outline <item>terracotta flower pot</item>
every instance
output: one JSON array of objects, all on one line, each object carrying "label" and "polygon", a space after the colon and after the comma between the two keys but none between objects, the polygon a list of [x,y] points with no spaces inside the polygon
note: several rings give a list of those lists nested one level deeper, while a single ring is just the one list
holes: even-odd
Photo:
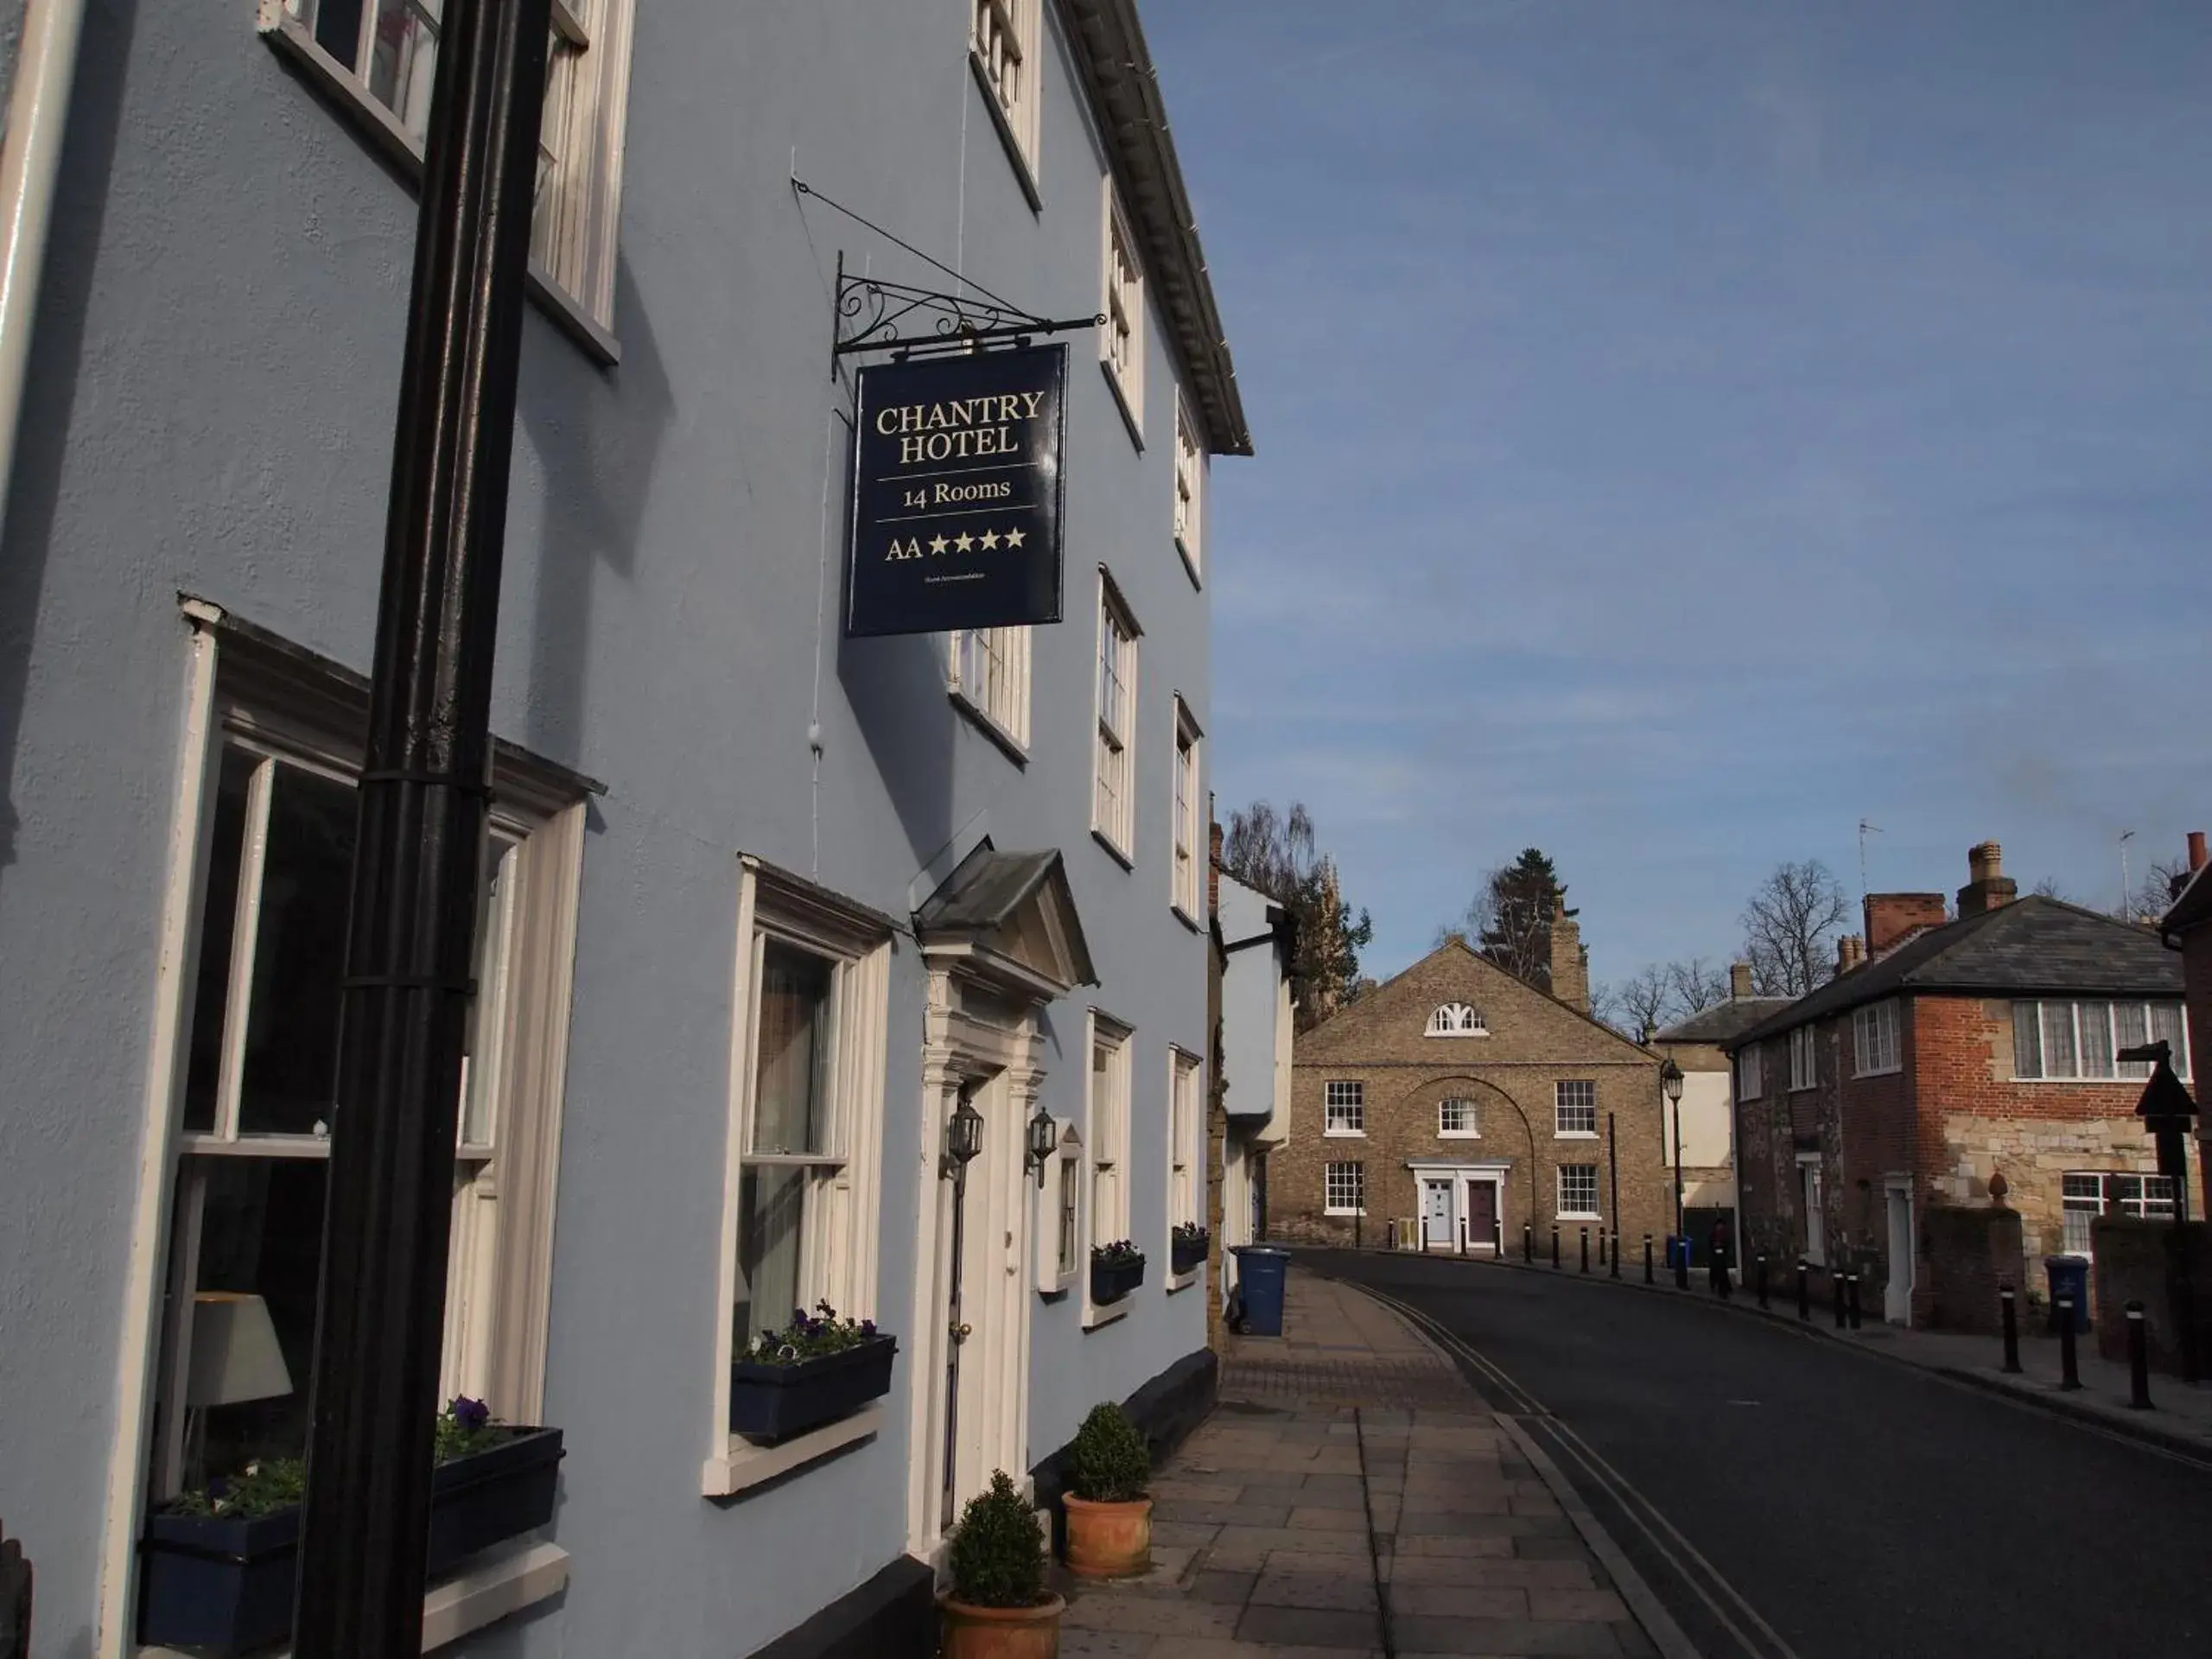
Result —
[{"label": "terracotta flower pot", "polygon": [[1061,1618],[1067,1605],[1063,1599],[1055,1594],[1034,1606],[1020,1608],[988,1607],[969,1605],[946,1596],[939,1599],[943,1627],[942,1659],[1057,1659]]},{"label": "terracotta flower pot", "polygon": [[1139,1576],[1150,1570],[1151,1515],[1153,1502],[1149,1497],[1116,1503],[1094,1502],[1070,1495],[1064,1497],[1066,1522],[1066,1565],[1072,1573],[1085,1578],[1116,1579]]}]

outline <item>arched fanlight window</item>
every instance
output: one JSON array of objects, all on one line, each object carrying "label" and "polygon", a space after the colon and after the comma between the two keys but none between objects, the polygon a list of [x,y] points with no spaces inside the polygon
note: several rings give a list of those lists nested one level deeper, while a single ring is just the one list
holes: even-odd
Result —
[{"label": "arched fanlight window", "polygon": [[1427,1031],[1428,1036],[1452,1036],[1488,1035],[1480,1011],[1471,1005],[1460,1001],[1438,1006],[1430,1017]]}]

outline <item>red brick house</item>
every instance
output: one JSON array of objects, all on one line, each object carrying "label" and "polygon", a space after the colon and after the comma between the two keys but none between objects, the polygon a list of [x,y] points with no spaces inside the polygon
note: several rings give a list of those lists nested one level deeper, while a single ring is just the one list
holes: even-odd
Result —
[{"label": "red brick house", "polygon": [[2150,1067],[2116,1059],[2116,1050],[2159,1037],[2171,1042],[2180,1075],[2191,1076],[2180,961],[2152,930],[2043,896],[2018,898],[1994,842],[1974,847],[1954,919],[1939,893],[1879,893],[1866,899],[1865,949],[1846,939],[1838,977],[1727,1044],[1736,1071],[1744,1247],[1785,1262],[1798,1256],[1860,1272],[1869,1312],[1898,1323],[1926,1323],[1943,1307],[1942,1276],[1961,1265],[1930,1249],[1931,1239],[1959,1240],[1959,1210],[1990,1211],[1995,1176],[2020,1224],[2026,1262],[2004,1261],[2001,1275],[2021,1281],[2039,1254],[2090,1250],[2090,1223],[2101,1214],[2170,1215],[2171,1202],[2134,1110]]},{"label": "red brick house", "polygon": [[[2188,874],[2172,905],[2159,923],[2159,934],[2169,948],[2181,952],[2189,1036],[2196,1053],[2212,1053],[2212,874],[2205,831],[2194,831],[2188,837]],[[2212,1166],[2203,1154],[2212,1151],[2212,1128],[2200,1114],[2197,1124],[2200,1204],[2195,1214],[2199,1220],[2212,1217]],[[2194,1090],[2200,1109],[2203,1106],[2203,1090]]]}]

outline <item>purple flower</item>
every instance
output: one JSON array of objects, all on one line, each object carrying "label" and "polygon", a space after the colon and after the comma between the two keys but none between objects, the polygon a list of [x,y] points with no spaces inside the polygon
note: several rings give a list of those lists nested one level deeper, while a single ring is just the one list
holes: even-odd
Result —
[{"label": "purple flower", "polygon": [[465,1431],[474,1433],[484,1428],[490,1421],[489,1408],[485,1402],[464,1396],[455,1397],[450,1408],[450,1413],[456,1425]]},{"label": "purple flower", "polygon": [[877,1333],[874,1322],[871,1319],[863,1319],[860,1325],[861,1332],[864,1338],[874,1338]]},{"label": "purple flower", "polygon": [[228,1477],[216,1476],[208,1480],[207,1491],[210,1499],[219,1501],[227,1497],[230,1484]]}]

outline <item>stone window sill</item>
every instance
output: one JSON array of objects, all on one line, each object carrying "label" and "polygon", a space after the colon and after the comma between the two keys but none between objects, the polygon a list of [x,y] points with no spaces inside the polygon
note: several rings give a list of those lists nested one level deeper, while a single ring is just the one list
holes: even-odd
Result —
[{"label": "stone window sill", "polygon": [[709,1498],[728,1497],[798,1469],[880,1433],[886,1420],[886,1408],[880,1401],[846,1418],[774,1446],[759,1446],[734,1435],[726,1453],[709,1459],[702,1467],[702,1494]]},{"label": "stone window sill", "polygon": [[1181,1274],[1171,1274],[1166,1281],[1165,1287],[1166,1294],[1172,1294],[1188,1288],[1198,1283],[1203,1275],[1203,1268],[1198,1268]]},{"label": "stone window sill", "polygon": [[1116,1302],[1103,1306],[1086,1307],[1083,1328],[1087,1332],[1098,1330],[1127,1316],[1129,1311],[1129,1297],[1126,1296]]}]

